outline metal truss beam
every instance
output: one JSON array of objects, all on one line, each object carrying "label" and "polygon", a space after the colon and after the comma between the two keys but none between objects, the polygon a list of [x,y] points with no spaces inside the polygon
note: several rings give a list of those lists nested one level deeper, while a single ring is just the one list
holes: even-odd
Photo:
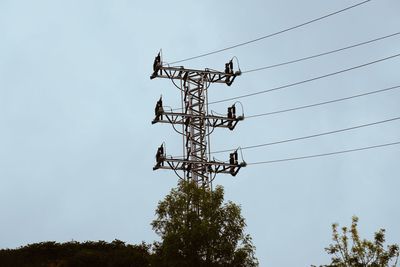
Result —
[{"label": "metal truss beam", "polygon": [[187,171],[191,171],[197,166],[201,166],[202,168],[206,168],[208,172],[213,173],[223,173],[230,174],[235,176],[241,168],[246,166],[246,162],[230,164],[224,162],[214,161],[210,161],[206,162],[190,160],[182,159],[169,158],[165,157],[167,158],[162,158],[162,164],[158,164],[153,167],[153,170],[162,169],[169,169],[177,171],[180,170]]},{"label": "metal truss beam", "polygon": [[202,119],[206,121],[206,126],[215,128],[213,127],[227,128],[233,130],[239,121],[243,120],[245,116],[239,116],[235,118],[231,118],[220,116],[208,115],[204,116],[194,115],[183,113],[168,112],[164,112],[157,116],[156,116],[152,122],[152,124],[159,123],[165,123],[179,125],[188,125],[190,120],[197,119]]},{"label": "metal truss beam", "polygon": [[162,66],[150,76],[150,79],[159,78],[166,78],[174,80],[183,80],[183,81],[187,80],[198,81],[201,79],[204,84],[204,82],[211,83],[225,83],[230,86],[233,82],[235,78],[242,73],[239,71],[234,73],[232,72],[222,72],[208,69],[202,70],[190,69],[186,69],[183,67],[168,67]]}]

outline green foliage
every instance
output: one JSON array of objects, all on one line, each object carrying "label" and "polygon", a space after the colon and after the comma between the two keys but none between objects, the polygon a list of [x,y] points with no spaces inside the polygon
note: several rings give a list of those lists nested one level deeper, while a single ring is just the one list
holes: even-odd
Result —
[{"label": "green foliage", "polygon": [[381,229],[375,233],[374,240],[370,241],[365,239],[362,240],[359,236],[357,228],[358,222],[358,217],[353,216],[350,230],[346,227],[341,227],[341,235],[338,229],[338,224],[332,224],[333,235],[332,233],[333,244],[329,245],[330,246],[324,249],[332,256],[331,260],[332,260],[331,264],[324,266],[329,267],[392,267],[397,266],[397,263],[399,255],[399,249],[398,245],[388,245],[386,250],[384,246],[385,240],[385,230]]},{"label": "green foliage", "polygon": [[156,211],[157,218],[152,223],[152,227],[161,238],[162,242],[156,242],[154,249],[155,255],[153,265],[158,266],[252,266],[259,266],[254,254],[255,249],[250,236],[243,233],[246,225],[239,206],[231,202],[223,204],[224,192],[221,186],[212,191],[199,187],[194,183],[181,181],[177,189],[172,189],[171,193],[162,201],[160,201]]},{"label": "green foliage", "polygon": [[57,242],[43,242],[29,245],[13,250],[0,250],[0,266],[9,267],[36,267],[43,266],[60,267],[103,266],[112,267],[123,266],[130,267],[137,266],[135,267],[149,266],[150,257],[149,246],[143,243],[140,245],[127,245],[123,242],[119,240],[115,240],[110,243],[103,241],[78,243],[80,242],[55,243]]}]

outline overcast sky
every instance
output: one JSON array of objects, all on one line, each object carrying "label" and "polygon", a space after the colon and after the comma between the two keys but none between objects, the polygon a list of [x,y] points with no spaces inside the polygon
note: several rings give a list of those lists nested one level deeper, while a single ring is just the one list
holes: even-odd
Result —
[{"label": "overcast sky", "polygon": [[[150,226],[157,203],[177,184],[177,178],[172,171],[152,171],[156,148],[165,140],[168,154],[181,153],[181,139],[169,125],[151,125],[155,103],[162,93],[165,105],[176,106],[179,102],[179,92],[168,79],[149,80],[155,55],[162,48],[164,61],[169,62],[193,56],[240,43],[287,28],[357,3],[353,0],[207,1],[14,1],[0,0],[0,248],[13,248],[30,243],[52,240],[59,241],[112,240],[117,238],[131,243],[150,242],[158,239]],[[329,258],[323,249],[331,242],[331,223],[350,225],[352,215],[360,216],[360,230],[363,237],[371,238],[378,228],[386,228],[388,243],[400,243],[399,189],[400,185],[400,145],[333,156],[245,167],[236,177],[218,175],[215,183],[225,186],[226,198],[240,204],[257,251],[261,266],[305,266],[328,263]],[[210,68],[224,70],[224,63],[236,55],[243,71],[332,50],[394,33],[400,30],[400,0],[374,0],[356,8],[297,29],[251,44],[203,58],[182,63],[187,68]],[[277,141],[375,122],[400,116],[400,89],[312,108],[245,120],[232,131],[217,129],[211,138],[212,151]],[[340,98],[399,85],[400,57],[388,60],[331,77],[269,93],[242,99],[245,115],[252,115]],[[400,35],[371,44],[303,62],[247,74],[237,78],[232,86],[212,85],[209,90],[210,101],[251,93],[307,79],[359,65],[400,53]],[[243,151],[246,163],[317,154],[400,141],[400,120],[311,139]],[[224,113],[232,101],[211,106],[214,111]],[[227,153],[216,156],[223,161],[229,157]]]}]

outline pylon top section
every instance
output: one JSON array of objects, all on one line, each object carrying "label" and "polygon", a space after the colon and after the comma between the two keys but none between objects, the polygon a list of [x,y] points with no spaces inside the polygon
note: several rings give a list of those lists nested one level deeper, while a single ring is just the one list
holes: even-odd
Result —
[{"label": "pylon top section", "polygon": [[[182,157],[174,157],[166,155],[166,151],[163,145],[157,150],[156,159],[156,164],[152,170],[163,169],[172,169],[181,178],[195,181],[203,186],[210,186],[217,173],[225,173],[234,176],[238,173],[239,169],[247,165],[243,162],[239,163],[237,150],[229,154],[229,163],[221,161],[211,158],[210,145],[210,136],[214,128],[226,128],[233,130],[238,122],[244,119],[244,115],[240,116],[236,116],[236,109],[235,104],[228,108],[227,116],[216,116],[208,113],[208,88],[211,83],[221,83],[230,86],[237,76],[241,74],[240,70],[234,72],[232,60],[225,64],[225,71],[223,72],[210,69],[199,70],[166,65],[162,63],[160,52],[154,59],[153,72],[149,79],[160,78],[166,78],[172,80],[176,87],[181,90],[181,112],[174,112],[171,108],[171,112],[165,111],[163,107],[162,98],[159,99],[155,108],[155,117],[152,123],[165,123],[172,124],[175,131],[182,135],[183,151]],[[176,128],[176,124],[182,127],[181,132]],[[178,174],[178,171],[183,171],[183,177]],[[180,80],[176,84],[174,80]]]}]

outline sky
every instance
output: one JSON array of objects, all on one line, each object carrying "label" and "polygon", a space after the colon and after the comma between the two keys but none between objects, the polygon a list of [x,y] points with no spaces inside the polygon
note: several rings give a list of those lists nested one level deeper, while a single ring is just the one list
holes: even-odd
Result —
[{"label": "sky", "polygon": [[[313,0],[251,1],[89,1],[16,1],[0,0],[0,248],[14,248],[30,243],[53,240],[57,242],[119,239],[129,243],[152,242],[159,239],[150,226],[158,201],[162,200],[177,183],[178,179],[172,171],[153,170],[156,148],[166,141],[167,153],[177,155],[182,151],[180,138],[169,125],[151,125],[156,101],[162,94],[165,105],[176,107],[181,99],[178,90],[166,79],[149,80],[155,55],[162,48],[163,62],[171,62],[255,39],[350,6],[359,2],[350,0],[324,1]],[[238,176],[218,175],[214,183],[224,186],[226,199],[240,204],[247,223],[246,232],[252,236],[260,266],[305,266],[328,263],[330,258],[323,249],[331,243],[331,224],[350,225],[352,215],[360,217],[359,227],[362,237],[369,238],[381,227],[387,230],[387,244],[400,243],[399,189],[400,185],[400,145],[326,157],[248,166],[240,170]],[[328,51],[398,32],[400,28],[400,2],[396,0],[374,0],[358,7],[314,23],[254,43],[179,64],[189,68],[211,68],[223,71],[225,63],[236,56],[243,71]],[[217,128],[211,139],[212,151],[273,142],[385,120],[400,116],[400,89],[316,107],[244,120],[232,131]],[[391,59],[341,74],[265,94],[239,99],[247,116],[321,102],[399,85],[400,57]],[[308,79],[366,63],[400,53],[400,35],[374,43],[306,61],[256,72],[246,73],[236,79],[232,87],[215,83],[209,89],[209,100],[213,101],[259,91]],[[400,141],[400,120],[315,138],[243,151],[244,160],[249,163],[325,153]],[[210,106],[215,112],[224,113],[234,100]],[[217,154],[217,159],[228,160],[227,154]]]}]

